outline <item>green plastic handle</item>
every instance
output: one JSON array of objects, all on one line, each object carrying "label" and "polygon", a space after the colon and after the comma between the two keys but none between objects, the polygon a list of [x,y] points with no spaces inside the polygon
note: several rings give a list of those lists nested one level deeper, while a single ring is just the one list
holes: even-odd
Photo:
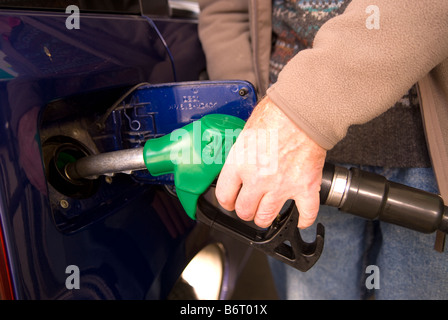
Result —
[{"label": "green plastic handle", "polygon": [[151,175],[156,176],[167,174],[174,174],[174,181],[178,197],[188,216],[196,220],[196,208],[198,199],[209,187],[219,174],[230,150],[246,122],[241,119],[233,116],[221,114],[209,114],[200,119],[172,132],[172,133],[156,139],[148,140],[145,144],[143,153],[145,164]]}]

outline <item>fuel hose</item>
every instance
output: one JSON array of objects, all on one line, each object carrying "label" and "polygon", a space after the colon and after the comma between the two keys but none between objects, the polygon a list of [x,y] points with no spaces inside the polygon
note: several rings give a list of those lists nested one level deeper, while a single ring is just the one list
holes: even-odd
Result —
[{"label": "fuel hose", "polygon": [[323,204],[339,208],[341,211],[353,214],[371,220],[375,219],[393,224],[424,233],[432,233],[438,230],[447,233],[448,229],[448,212],[442,198],[438,195],[387,180],[384,176],[353,168],[349,169],[331,164],[327,162],[324,166],[320,197]]}]

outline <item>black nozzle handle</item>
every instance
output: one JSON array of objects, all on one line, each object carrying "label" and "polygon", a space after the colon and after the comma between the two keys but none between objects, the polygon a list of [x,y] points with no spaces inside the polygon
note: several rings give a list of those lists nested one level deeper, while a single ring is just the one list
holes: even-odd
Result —
[{"label": "black nozzle handle", "polygon": [[277,217],[269,228],[265,229],[252,227],[248,225],[242,220],[238,219],[235,212],[230,216],[203,197],[199,197],[196,215],[198,221],[212,228],[220,231],[251,246],[256,249],[303,272],[309,270],[318,260],[322,254],[324,245],[325,229],[322,224],[317,224],[315,241],[311,242],[307,242],[303,240],[297,227],[298,224],[299,214],[294,202],[286,203],[284,212]]},{"label": "black nozzle handle", "polygon": [[387,180],[385,177],[355,168],[348,169],[330,164],[325,164],[322,181],[321,192],[321,203],[339,208],[342,211],[366,218],[371,220],[375,219],[401,226],[424,233],[432,233],[438,230],[448,233],[448,210],[444,203],[442,198],[438,195]]}]

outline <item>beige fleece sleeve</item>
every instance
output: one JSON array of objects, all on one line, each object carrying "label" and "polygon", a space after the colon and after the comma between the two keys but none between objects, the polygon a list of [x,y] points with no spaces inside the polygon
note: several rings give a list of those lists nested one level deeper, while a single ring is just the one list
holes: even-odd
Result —
[{"label": "beige fleece sleeve", "polygon": [[257,86],[253,63],[251,57],[250,33],[248,0],[198,0],[201,11],[199,19],[199,36],[206,56],[208,72],[211,79],[218,80],[226,80],[233,79],[246,80]]},{"label": "beige fleece sleeve", "polygon": [[[422,0],[397,1],[383,0],[353,0],[344,13],[332,19],[322,26],[316,36],[312,49],[302,51],[289,62],[279,75],[278,82],[269,89],[267,94],[289,117],[317,143],[328,150],[344,137],[350,125],[364,123],[383,113],[402,97],[409,88],[448,56],[448,0]],[[366,27],[373,21],[372,11],[366,10],[371,4],[376,6],[379,30]]]}]

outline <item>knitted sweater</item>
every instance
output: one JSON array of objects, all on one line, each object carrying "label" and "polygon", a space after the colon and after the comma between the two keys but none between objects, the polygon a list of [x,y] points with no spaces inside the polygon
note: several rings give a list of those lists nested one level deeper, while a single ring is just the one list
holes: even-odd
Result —
[{"label": "knitted sweater", "polygon": [[[417,93],[414,87],[386,113],[363,125],[355,125],[350,127],[345,138],[328,151],[327,160],[334,163],[344,163],[390,167],[430,167],[430,161],[426,146]],[[276,82],[279,73],[291,58],[302,50],[311,48],[316,34],[322,25],[330,19],[344,12],[351,0],[331,0],[315,1],[293,0],[273,0],[273,9],[272,24],[274,39],[274,44],[270,61],[269,79],[271,84]]]}]

